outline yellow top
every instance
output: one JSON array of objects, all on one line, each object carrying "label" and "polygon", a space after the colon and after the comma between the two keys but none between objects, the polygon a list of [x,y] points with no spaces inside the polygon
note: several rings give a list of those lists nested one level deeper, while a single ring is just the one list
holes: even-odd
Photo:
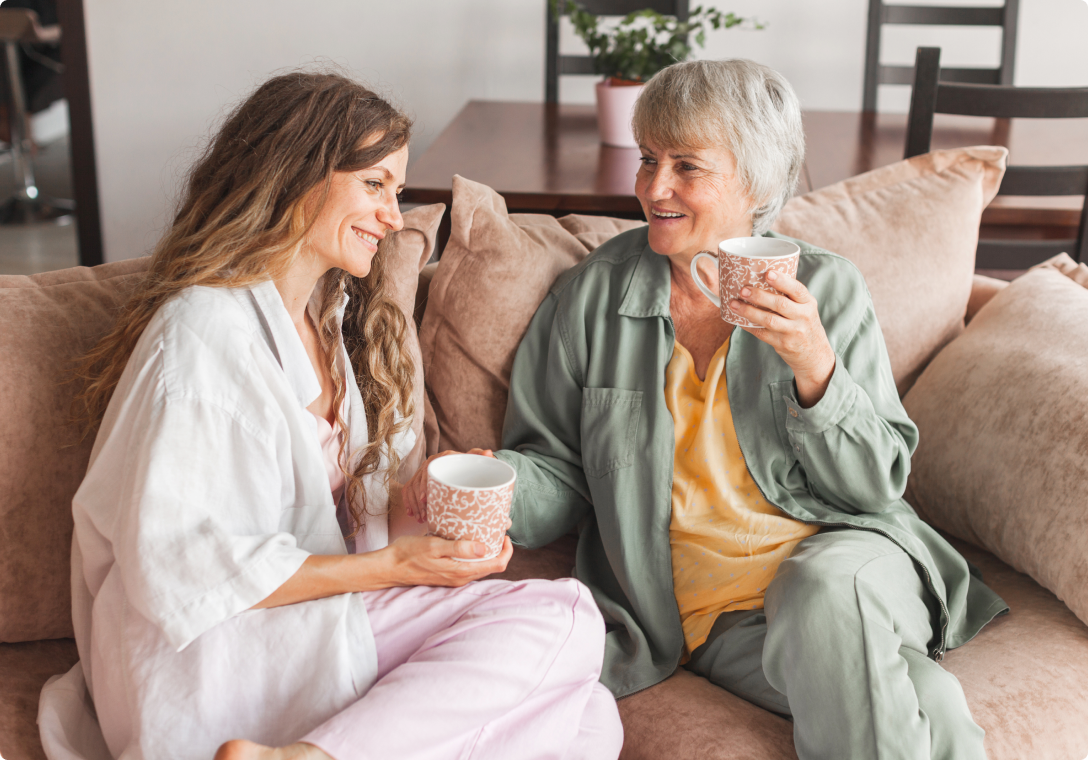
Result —
[{"label": "yellow top", "polygon": [[687,654],[704,642],[720,612],[762,608],[765,590],[780,564],[801,540],[816,533],[819,528],[796,521],[766,502],[746,467],[733,425],[724,370],[728,339],[710,361],[705,381],[699,382],[690,353],[677,342],[666,372],[666,403],[674,421],[676,438],[670,540],[675,593],[684,631]]}]

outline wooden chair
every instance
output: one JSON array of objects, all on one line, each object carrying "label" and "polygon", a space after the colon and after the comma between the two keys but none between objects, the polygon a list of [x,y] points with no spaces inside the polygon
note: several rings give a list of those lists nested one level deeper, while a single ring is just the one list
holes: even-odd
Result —
[{"label": "wooden chair", "polygon": [[947,68],[940,70],[941,81],[978,84],[1013,85],[1019,0],[1006,0],[1003,7],[970,7],[891,5],[879,0],[870,0],[869,7],[862,111],[875,112],[877,107],[877,91],[880,84],[910,85],[913,80],[913,72],[910,66],[880,64],[880,53],[882,29],[885,24],[940,26],[988,26],[1003,28],[1000,61],[998,68]]},{"label": "wooden chair", "polygon": [[[553,12],[552,0],[544,0],[547,14],[546,35],[545,103],[558,103],[558,91],[559,77],[565,75],[595,75],[591,56],[586,55],[564,55],[559,53],[559,19]],[[689,0],[577,0],[586,10],[600,16],[624,16],[635,11],[649,8],[665,15],[674,16],[685,22],[689,15]],[[565,8],[566,0],[558,0],[560,9]]]},{"label": "wooden chair", "polygon": [[[918,48],[916,56],[914,86],[908,120],[905,158],[929,152],[934,113],[1002,118],[1088,118],[1088,87],[1072,88],[1042,88],[946,83],[938,81],[940,48]],[[1076,261],[1088,262],[1088,202],[1082,209],[1077,238],[1054,240],[980,240],[975,267],[986,269],[1024,269],[1065,251]],[[1088,165],[1073,166],[1008,166],[998,194],[1025,196],[1050,196],[1085,195],[1088,191]]]}]

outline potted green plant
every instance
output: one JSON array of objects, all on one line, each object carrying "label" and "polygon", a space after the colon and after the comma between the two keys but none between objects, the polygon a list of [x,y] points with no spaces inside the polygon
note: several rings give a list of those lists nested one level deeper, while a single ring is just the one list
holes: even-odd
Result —
[{"label": "potted green plant", "polygon": [[763,23],[711,8],[695,7],[684,22],[651,9],[632,12],[613,25],[607,24],[573,0],[552,0],[553,13],[559,15],[560,9],[569,15],[576,33],[588,46],[596,72],[605,78],[596,87],[599,130],[604,144],[620,147],[636,147],[630,128],[630,118],[634,104],[646,81],[666,66],[689,58],[695,45],[705,47],[707,29],[726,29],[743,24],[755,28],[763,28]]}]

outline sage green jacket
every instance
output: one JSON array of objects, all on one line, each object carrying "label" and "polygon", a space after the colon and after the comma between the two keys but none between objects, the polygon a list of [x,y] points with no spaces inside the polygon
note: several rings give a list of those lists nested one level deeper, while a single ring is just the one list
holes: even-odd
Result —
[{"label": "sage green jacket", "polygon": [[[582,263],[559,278],[537,312],[515,357],[504,429],[504,449],[495,455],[517,468],[517,485],[509,534],[519,546],[542,547],[577,526],[580,533],[575,573],[592,591],[608,626],[602,680],[618,698],[649,687],[676,671],[683,649],[683,634],[674,593],[669,536],[674,456],[674,424],[664,396],[665,371],[673,353],[675,335],[670,313],[670,262],[649,248],[645,227],[612,238]],[[837,364],[824,398],[807,410],[797,402],[792,372],[772,348],[741,330],[734,330],[725,365],[728,395],[739,444],[749,470],[765,498],[788,515],[805,523],[876,531],[894,541],[916,561],[942,608],[930,647],[933,658],[967,641],[1007,605],[977,579],[975,570],[902,499],[919,434],[899,401],[882,335],[864,279],[850,261],[796,240],[802,249],[797,275],[815,297]]]}]

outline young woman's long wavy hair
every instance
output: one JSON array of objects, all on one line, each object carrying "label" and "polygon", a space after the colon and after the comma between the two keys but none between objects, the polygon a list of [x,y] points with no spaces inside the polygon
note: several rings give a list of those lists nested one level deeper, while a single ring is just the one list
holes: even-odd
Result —
[{"label": "young woman's long wavy hair", "polygon": [[[73,415],[88,435],[97,428],[137,341],[159,307],[188,286],[245,287],[282,276],[306,250],[306,235],[327,199],[333,172],[352,172],[371,166],[409,143],[411,121],[377,94],[338,74],[298,72],[271,78],[231,113],[189,173],[185,192],[171,227],[153,251],[147,275],[123,307],[112,330],[80,360],[75,374],[82,387],[73,403]],[[380,249],[366,278],[355,278],[336,268],[324,277],[318,332],[327,370],[335,383],[334,411],[345,434],[339,455],[354,523],[361,527],[367,506],[363,478],[384,466],[386,486],[401,464],[392,442],[411,423],[413,362],[403,349],[408,327],[402,312],[390,298],[385,276],[384,257]],[[335,357],[338,334],[335,313],[344,292],[351,298],[344,320],[344,337],[365,407],[370,440],[364,450],[347,456],[348,424],[339,412],[347,389]]]}]

